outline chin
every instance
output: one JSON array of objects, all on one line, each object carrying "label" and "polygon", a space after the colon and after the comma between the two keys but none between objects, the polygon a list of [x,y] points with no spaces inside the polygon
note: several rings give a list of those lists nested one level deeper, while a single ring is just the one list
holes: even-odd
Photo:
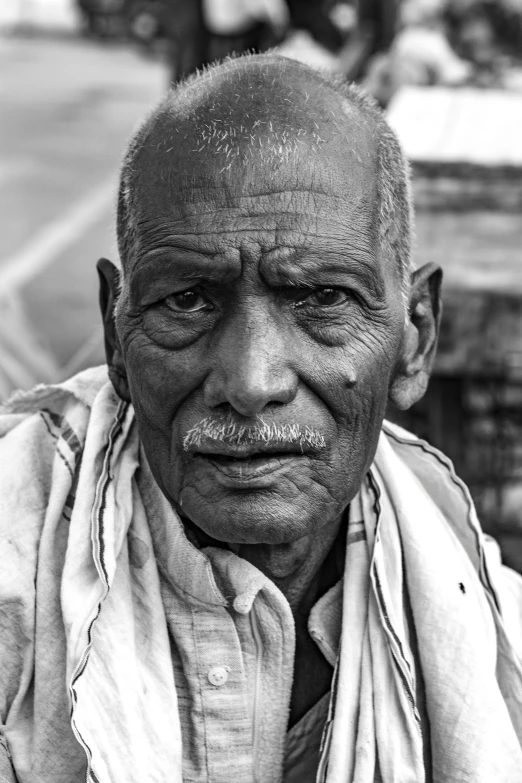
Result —
[{"label": "chin", "polygon": [[235,499],[230,499],[226,502],[211,504],[190,502],[184,498],[183,503],[183,512],[196,525],[208,535],[220,541],[235,544],[259,544],[278,545],[290,543],[314,532],[318,524],[293,503],[264,497],[257,498],[249,496]]}]

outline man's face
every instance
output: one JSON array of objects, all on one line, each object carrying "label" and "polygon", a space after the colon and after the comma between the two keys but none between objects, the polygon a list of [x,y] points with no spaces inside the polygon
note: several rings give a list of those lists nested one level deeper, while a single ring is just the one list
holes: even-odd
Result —
[{"label": "man's face", "polygon": [[[286,543],[310,534],[337,519],[357,491],[374,455],[402,334],[404,315],[397,272],[380,258],[377,239],[374,162],[363,138],[359,140],[350,159],[327,147],[316,154],[312,167],[305,153],[300,164],[272,166],[269,174],[261,161],[227,171],[209,154],[203,163],[188,150],[178,152],[177,177],[149,176],[140,201],[136,257],[127,270],[116,324],[141,437],[154,476],[173,505],[213,538],[234,543]],[[220,429],[238,433],[238,441],[190,436]],[[263,441],[240,434],[261,431],[280,433]],[[313,432],[313,438],[291,438],[292,427],[300,433]]]}]

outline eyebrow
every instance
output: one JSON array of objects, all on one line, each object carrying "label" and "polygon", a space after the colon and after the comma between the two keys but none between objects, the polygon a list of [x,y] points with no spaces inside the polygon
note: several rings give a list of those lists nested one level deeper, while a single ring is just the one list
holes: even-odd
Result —
[{"label": "eyebrow", "polygon": [[[351,287],[378,300],[384,299],[386,285],[372,246],[361,247],[344,237],[331,249],[315,247],[307,243],[300,247],[293,245],[274,247],[262,254],[259,271],[262,279],[271,287],[310,288],[325,284]],[[242,271],[241,248],[234,248],[236,257],[230,255],[231,247],[217,249],[203,246],[196,250],[193,236],[185,242],[183,236],[177,236],[175,242],[168,242],[145,253],[135,264],[129,275],[129,289],[131,302],[146,306],[163,297],[169,288],[194,285],[201,282],[225,284],[239,277]]]},{"label": "eyebrow", "polygon": [[218,283],[225,283],[240,274],[240,259],[227,258],[220,253],[191,250],[177,244],[156,248],[138,260],[129,275],[129,289],[131,301],[146,305],[152,303],[165,294],[165,290],[174,285],[185,284],[194,284],[201,280]]},{"label": "eyebrow", "polygon": [[379,263],[371,251],[363,251],[345,247],[342,251],[313,248],[308,247],[301,250],[286,248],[274,249],[264,256],[261,265],[261,275],[270,285],[287,287],[315,287],[323,282],[333,285],[345,285],[349,284],[368,292],[378,300],[385,296],[385,283]]}]

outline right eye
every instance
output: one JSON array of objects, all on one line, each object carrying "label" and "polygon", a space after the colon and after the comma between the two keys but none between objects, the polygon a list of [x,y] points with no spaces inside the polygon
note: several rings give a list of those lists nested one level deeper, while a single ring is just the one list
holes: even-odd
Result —
[{"label": "right eye", "polygon": [[212,309],[211,303],[199,292],[192,289],[167,296],[164,301],[171,310],[182,313],[189,313]]}]

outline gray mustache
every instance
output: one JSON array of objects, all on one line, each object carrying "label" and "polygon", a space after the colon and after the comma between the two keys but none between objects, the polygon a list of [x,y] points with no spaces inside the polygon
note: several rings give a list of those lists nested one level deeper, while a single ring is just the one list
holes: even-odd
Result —
[{"label": "gray mustache", "polygon": [[316,450],[326,448],[326,442],[324,436],[317,429],[297,424],[286,424],[268,423],[259,417],[258,422],[249,426],[242,425],[230,418],[218,420],[209,417],[203,419],[187,431],[183,439],[183,450],[189,450],[201,446],[203,442],[212,442],[238,446],[256,443],[296,445],[302,449],[306,447]]}]

